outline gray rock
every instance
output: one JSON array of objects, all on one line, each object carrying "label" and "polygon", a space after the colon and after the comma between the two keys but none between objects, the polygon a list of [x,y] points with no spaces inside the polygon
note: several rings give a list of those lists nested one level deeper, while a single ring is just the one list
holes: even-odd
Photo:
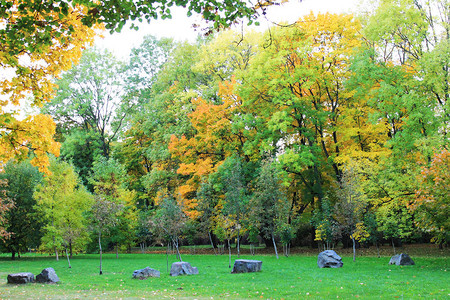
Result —
[{"label": "gray rock", "polygon": [[394,255],[394,256],[390,258],[389,265],[394,265],[392,264],[399,265],[415,265],[415,262],[410,258],[408,254],[401,253],[401,254]]},{"label": "gray rock", "polygon": [[327,250],[320,253],[319,252],[318,259],[317,263],[319,267],[320,268],[339,268],[343,266],[342,258],[333,250]]},{"label": "gray rock", "polygon": [[23,284],[30,283],[34,282],[34,276],[32,273],[28,272],[23,272],[21,273],[9,274],[7,277],[7,283],[12,284]]},{"label": "gray rock", "polygon": [[153,269],[149,267],[145,267],[147,268],[136,270],[134,271],[132,277],[136,279],[146,279],[149,277],[160,277],[160,271]]},{"label": "gray rock", "polygon": [[42,272],[36,276],[36,282],[43,283],[56,283],[60,281],[54,269],[50,267],[45,269]]},{"label": "gray rock", "polygon": [[230,273],[240,273],[257,272],[261,271],[262,263],[262,261],[255,260],[251,260],[237,259],[239,260],[235,260],[232,272]]},{"label": "gray rock", "polygon": [[170,274],[171,276],[188,275],[194,275],[199,274],[198,270],[196,267],[192,267],[189,262],[174,262],[171,267]]}]

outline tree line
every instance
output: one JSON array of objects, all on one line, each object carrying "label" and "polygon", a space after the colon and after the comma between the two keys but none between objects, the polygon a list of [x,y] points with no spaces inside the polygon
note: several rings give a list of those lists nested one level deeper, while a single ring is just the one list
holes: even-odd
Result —
[{"label": "tree line", "polygon": [[[450,177],[449,126],[449,1],[380,1],[372,12],[359,15],[309,14],[294,24],[273,27],[263,33],[252,31],[222,31],[191,43],[146,37],[141,45],[133,50],[127,62],[121,62],[106,51],[90,48],[84,51],[80,61],[56,81],[56,96],[41,110],[56,122],[56,139],[61,145],[61,156],[50,160],[49,174],[43,176],[27,163],[9,162],[3,169],[2,220],[3,250],[15,254],[33,246],[52,251],[101,251],[102,245],[117,249],[149,244],[181,244],[212,243],[236,244],[238,254],[240,243],[264,243],[278,254],[277,245],[288,255],[290,245],[319,245],[328,249],[339,243],[349,246],[389,243],[429,241],[444,245],[448,242],[448,213]],[[33,234],[21,234],[26,229],[34,228]]]}]

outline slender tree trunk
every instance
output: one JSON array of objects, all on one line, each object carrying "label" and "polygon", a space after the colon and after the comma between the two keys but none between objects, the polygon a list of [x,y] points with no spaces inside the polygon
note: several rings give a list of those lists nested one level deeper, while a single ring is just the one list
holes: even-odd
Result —
[{"label": "slender tree trunk", "polygon": [[70,258],[68,254],[67,247],[66,245],[65,247],[66,257],[67,257],[69,268],[71,268]]},{"label": "slender tree trunk", "polygon": [[396,255],[396,251],[395,247],[394,240],[395,239],[391,238],[392,245],[393,247],[394,255]]},{"label": "slender tree trunk", "polygon": [[376,242],[376,245],[378,258],[380,258],[380,252],[378,242]]},{"label": "slender tree trunk", "polygon": [[227,239],[228,243],[229,255],[229,268],[231,268],[231,250],[230,241],[231,240]]},{"label": "slender tree trunk", "polygon": [[277,259],[279,259],[277,248],[275,240],[273,233],[272,234],[272,240],[276,256]]},{"label": "slender tree trunk", "polygon": [[101,233],[100,231],[98,237],[99,247],[100,259],[99,274],[102,275],[102,254],[101,239]]},{"label": "slender tree trunk", "polygon": [[74,257],[73,256],[73,253],[72,242],[69,243],[69,248],[70,258]]},{"label": "slender tree trunk", "polygon": [[168,273],[169,271],[169,257],[168,259],[169,255],[169,248],[170,242],[168,242],[166,250],[166,268]]},{"label": "slender tree trunk", "polygon": [[116,259],[118,259],[118,243],[115,244],[115,249],[116,251],[115,250],[116,254]]},{"label": "slender tree trunk", "polygon": [[237,255],[239,259],[240,256],[240,225],[238,225],[237,240]]},{"label": "slender tree trunk", "polygon": [[217,254],[216,250],[214,246],[214,244],[212,240],[211,233],[212,232],[208,231],[209,239],[215,255],[217,256]]},{"label": "slender tree trunk", "polygon": [[11,260],[15,260],[16,258],[15,259],[16,253],[15,251],[11,251],[11,256],[12,254],[11,259]]},{"label": "slender tree trunk", "polygon": [[357,261],[356,260],[356,243],[355,239],[353,235],[351,235],[352,242],[353,246],[353,262]]},{"label": "slender tree trunk", "polygon": [[182,262],[181,253],[180,255],[178,243],[178,238],[175,239],[177,240],[173,240],[174,245],[176,249],[177,257],[180,261],[181,262]]},{"label": "slender tree trunk", "polygon": [[[54,250],[56,259],[56,261],[59,261],[59,257],[57,248],[58,247],[54,246]],[[53,242],[55,245],[55,236],[53,236]]]}]

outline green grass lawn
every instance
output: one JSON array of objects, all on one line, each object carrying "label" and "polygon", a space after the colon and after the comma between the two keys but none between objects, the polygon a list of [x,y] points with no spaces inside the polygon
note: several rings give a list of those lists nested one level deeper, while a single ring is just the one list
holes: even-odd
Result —
[{"label": "green grass lawn", "polygon": [[[318,299],[343,298],[393,298],[410,299],[414,298],[443,299],[450,299],[449,288],[450,284],[448,268],[450,263],[447,257],[413,257],[416,266],[388,266],[389,257],[358,257],[355,263],[350,256],[343,256],[344,267],[339,269],[318,269],[317,264],[317,256],[297,255],[282,257],[278,260],[272,255],[249,256],[245,255],[240,258],[263,260],[262,273],[231,274],[228,265],[228,255],[182,255],[183,260],[199,268],[199,275],[178,277],[170,277],[166,269],[166,258],[164,254],[121,254],[117,260],[113,254],[104,255],[103,266],[103,275],[98,275],[99,255],[78,255],[71,260],[72,268],[68,268],[67,260],[63,257],[57,262],[54,258],[36,254],[29,254],[16,261],[11,261],[9,257],[0,257],[0,299],[34,299],[55,298],[60,299],[103,298],[171,298],[204,299],[231,298],[294,299],[310,297]],[[11,285],[6,283],[8,273],[31,272],[37,276],[45,267],[53,267],[62,282],[55,285],[32,284],[22,285]],[[161,271],[161,277],[138,280],[131,278],[133,271],[148,266]],[[170,265],[176,259],[172,254],[169,258]],[[238,257],[232,256],[233,261]]]}]

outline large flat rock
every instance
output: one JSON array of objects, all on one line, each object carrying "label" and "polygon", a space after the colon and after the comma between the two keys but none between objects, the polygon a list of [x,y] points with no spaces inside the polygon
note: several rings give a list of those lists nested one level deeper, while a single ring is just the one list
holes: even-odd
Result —
[{"label": "large flat rock", "polygon": [[149,267],[145,267],[147,268],[136,270],[134,271],[132,277],[136,279],[146,279],[149,277],[160,277],[160,271],[153,269]]},{"label": "large flat rock", "polygon": [[236,260],[235,260],[232,272],[230,273],[242,273],[257,272],[261,271],[262,263],[262,261],[255,260],[251,260],[240,259]]},{"label": "large flat rock", "polygon": [[34,276],[32,273],[28,272],[23,272],[21,273],[9,274],[7,277],[7,283],[12,284],[23,284],[30,283],[34,282]]}]

